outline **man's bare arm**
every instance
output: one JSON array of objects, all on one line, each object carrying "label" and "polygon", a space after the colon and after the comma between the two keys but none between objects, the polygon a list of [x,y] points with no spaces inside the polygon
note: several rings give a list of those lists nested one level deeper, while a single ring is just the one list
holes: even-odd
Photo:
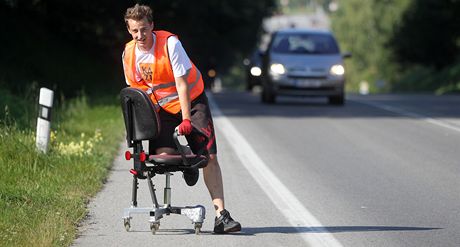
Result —
[{"label": "man's bare arm", "polygon": [[189,69],[186,74],[183,76],[179,77],[175,77],[176,87],[178,94],[181,107],[182,115],[182,119],[191,119],[191,110],[190,93],[188,83],[186,79],[190,71]]}]

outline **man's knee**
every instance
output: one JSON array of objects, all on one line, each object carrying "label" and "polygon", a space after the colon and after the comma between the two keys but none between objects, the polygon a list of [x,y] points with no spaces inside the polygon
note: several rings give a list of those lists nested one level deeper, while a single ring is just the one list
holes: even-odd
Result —
[{"label": "man's knee", "polygon": [[175,149],[167,147],[163,147],[161,148],[157,148],[155,151],[156,154],[164,155],[165,154],[174,154],[176,153]]},{"label": "man's knee", "polygon": [[217,158],[217,155],[215,154],[211,154],[209,155],[208,166],[219,166]]}]

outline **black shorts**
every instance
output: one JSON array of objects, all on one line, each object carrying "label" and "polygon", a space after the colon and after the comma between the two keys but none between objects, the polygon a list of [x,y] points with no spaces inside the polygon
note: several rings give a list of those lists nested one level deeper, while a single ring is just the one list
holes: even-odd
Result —
[{"label": "black shorts", "polygon": [[[192,133],[190,136],[186,136],[189,146],[195,154],[202,146],[206,145],[206,150],[208,154],[217,154],[217,150],[215,134],[212,118],[206,94],[204,92],[191,102],[191,122],[193,126],[208,137],[209,141],[208,143],[204,143],[204,137]],[[159,111],[160,127],[161,129],[158,138],[149,142],[149,153],[154,154],[156,149],[163,147],[177,148],[173,139],[173,134],[177,126],[180,125],[182,121],[182,117],[180,112],[176,114],[172,114],[162,109]]]}]

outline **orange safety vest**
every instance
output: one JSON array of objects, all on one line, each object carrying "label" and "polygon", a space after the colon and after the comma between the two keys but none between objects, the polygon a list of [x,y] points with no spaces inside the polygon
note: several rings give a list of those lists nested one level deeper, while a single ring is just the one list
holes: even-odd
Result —
[{"label": "orange safety vest", "polygon": [[[124,72],[127,81],[131,87],[142,89],[149,94],[150,98],[154,104],[161,107],[168,112],[175,114],[181,110],[178,93],[175,84],[175,79],[169,57],[167,45],[167,39],[171,36],[176,36],[168,31],[154,31],[156,38],[154,50],[154,54],[155,62],[151,65],[152,73],[152,88],[143,80],[137,81],[135,76],[136,70],[135,45],[135,40],[130,41],[125,45],[125,49],[123,54]],[[191,61],[192,66],[187,75],[186,79],[188,83],[191,101],[193,100],[203,92],[204,88],[203,80],[200,72]]]}]

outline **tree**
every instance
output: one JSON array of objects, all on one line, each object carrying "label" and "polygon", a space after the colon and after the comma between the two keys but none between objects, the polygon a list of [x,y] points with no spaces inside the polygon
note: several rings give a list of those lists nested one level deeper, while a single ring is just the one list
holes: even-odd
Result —
[{"label": "tree", "polygon": [[[255,45],[261,32],[262,19],[273,11],[276,5],[274,0],[204,0],[191,2],[186,0],[124,1],[102,0],[96,1],[84,0],[80,1],[62,0],[0,0],[0,19],[4,25],[3,34],[0,38],[2,42],[0,64],[4,68],[0,73],[0,81],[7,81],[6,85],[19,88],[33,80],[46,81],[52,84],[57,84],[68,92],[74,92],[84,84],[88,86],[99,85],[103,87],[109,86],[108,81],[113,81],[115,76],[122,82],[121,65],[121,55],[123,44],[130,40],[123,20],[124,10],[138,2],[149,5],[153,8],[156,28],[170,30],[178,35],[191,58],[204,74],[211,68],[224,72],[240,57],[250,52]],[[95,74],[111,73],[113,77],[95,78]]]},{"label": "tree", "polygon": [[358,0],[349,0],[345,1],[340,1],[338,10],[331,13],[332,28],[340,44],[343,51],[350,51],[353,55],[352,59],[346,61],[348,88],[356,91],[360,81],[364,80],[369,82],[373,91],[377,90],[376,85],[376,81],[390,81],[394,79],[395,75],[395,67],[392,61],[392,55],[386,46],[392,35],[395,24],[399,22],[402,13],[407,7],[411,0],[385,0],[387,1],[373,0],[364,1]]},{"label": "tree", "polygon": [[235,61],[242,54],[248,54],[254,47],[262,31],[261,26],[263,18],[268,15],[273,11],[275,4],[273,0],[245,1],[247,0],[201,1],[199,3],[191,4],[187,1],[164,1],[160,1],[152,7],[158,9],[154,14],[157,27],[166,29],[178,33],[186,48],[199,68],[206,70],[211,67],[215,67],[222,72],[226,71]]},{"label": "tree", "polygon": [[460,1],[454,0],[415,0],[404,14],[401,23],[395,31],[392,38],[389,43],[399,63],[406,67],[413,65],[421,65],[440,69],[452,64],[458,57],[460,50],[460,44],[458,43],[460,36]]}]

